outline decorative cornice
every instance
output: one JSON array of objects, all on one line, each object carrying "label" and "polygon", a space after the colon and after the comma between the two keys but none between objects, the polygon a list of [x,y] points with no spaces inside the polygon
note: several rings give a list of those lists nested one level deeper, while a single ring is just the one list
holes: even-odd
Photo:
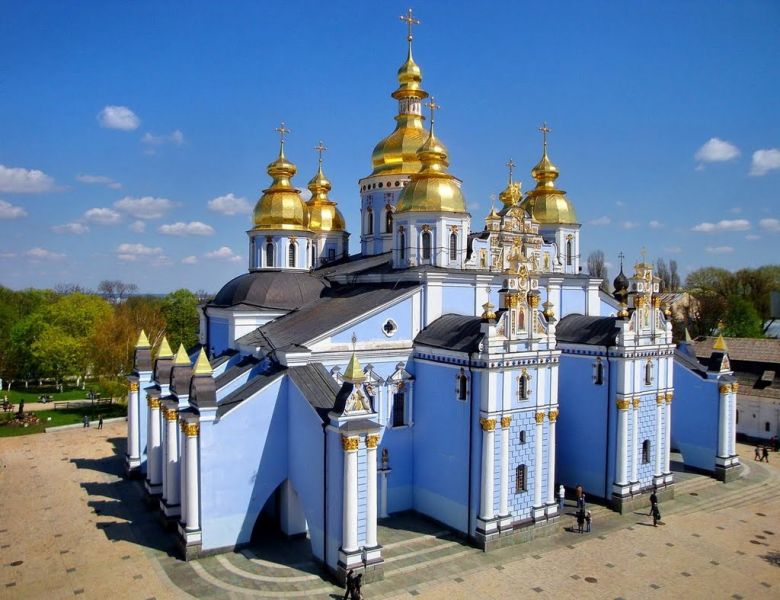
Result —
[{"label": "decorative cornice", "polygon": [[181,430],[183,434],[187,437],[197,437],[199,433],[199,423],[194,422],[181,421]]},{"label": "decorative cornice", "polygon": [[557,419],[559,412],[557,409],[552,409],[548,414],[549,421],[552,423],[555,423]]},{"label": "decorative cornice", "polygon": [[483,431],[494,431],[496,423],[496,420],[492,418],[481,418],[480,423]]},{"label": "decorative cornice", "polygon": [[506,428],[510,427],[511,421],[511,416],[503,416],[500,421],[501,425],[502,428]]},{"label": "decorative cornice", "polygon": [[139,388],[139,384],[136,382],[130,382],[129,386],[129,390],[131,393],[136,392],[138,392]]},{"label": "decorative cornice", "polygon": [[535,420],[537,425],[541,425],[544,422],[545,414],[544,412],[537,412],[535,415]]},{"label": "decorative cornice", "polygon": [[619,410],[627,410],[631,405],[631,401],[627,399],[619,399],[616,401],[616,405]]},{"label": "decorative cornice", "polygon": [[156,397],[148,395],[147,396],[147,404],[149,408],[154,409],[159,409],[160,407],[160,399]]},{"label": "decorative cornice", "polygon": [[379,441],[379,435],[374,434],[372,435],[367,435],[365,443],[367,448],[372,449],[376,449]]},{"label": "decorative cornice", "polygon": [[174,408],[162,407],[162,411],[165,421],[177,421],[177,416],[178,410]]},{"label": "decorative cornice", "polygon": [[341,439],[344,452],[352,451],[357,451],[359,443],[359,437],[350,437],[343,435]]},{"label": "decorative cornice", "polygon": [[721,384],[719,387],[719,392],[722,394],[727,394],[731,392],[732,390],[732,385],[730,384]]}]

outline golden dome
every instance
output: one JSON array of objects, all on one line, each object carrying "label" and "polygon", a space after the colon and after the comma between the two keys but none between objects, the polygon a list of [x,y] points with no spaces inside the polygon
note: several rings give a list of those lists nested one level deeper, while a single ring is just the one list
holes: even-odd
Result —
[{"label": "golden dome", "polygon": [[279,230],[306,230],[308,225],[307,211],[298,191],[292,184],[290,180],[297,170],[295,165],[286,159],[284,152],[284,140],[282,140],[278,158],[268,165],[267,172],[272,178],[272,183],[270,187],[264,190],[254,209],[254,229]]},{"label": "golden dome", "polygon": [[499,198],[506,208],[516,205],[522,198],[521,183],[513,181],[513,170],[516,165],[511,158],[506,165],[508,168],[508,183],[504,190],[499,194]]},{"label": "golden dome", "polygon": [[501,220],[501,218],[499,214],[495,211],[495,207],[491,206],[491,209],[489,213],[485,219],[486,222],[496,222]]},{"label": "golden dome", "polygon": [[[419,172],[411,176],[411,180],[404,189],[398,199],[396,207],[396,213],[407,212],[443,212],[466,213],[466,204],[459,185],[455,177],[448,173],[448,152],[444,144],[437,139],[433,130],[433,117],[428,138],[418,151],[417,156],[422,166]],[[431,101],[432,110],[438,107]]]},{"label": "golden dome", "polygon": [[307,185],[312,194],[311,198],[306,204],[309,228],[313,231],[345,231],[345,221],[335,202],[331,201],[328,197],[328,193],[331,189],[331,183],[324,175],[322,168],[322,161],[321,156],[317,172]]},{"label": "golden dome", "polygon": [[555,181],[559,175],[559,170],[547,156],[546,126],[541,129],[545,134],[543,157],[533,168],[531,172],[537,183],[535,188],[527,193],[526,197],[520,205],[537,221],[541,224],[577,224],[577,218],[575,209],[567,197],[565,192],[556,188]]}]

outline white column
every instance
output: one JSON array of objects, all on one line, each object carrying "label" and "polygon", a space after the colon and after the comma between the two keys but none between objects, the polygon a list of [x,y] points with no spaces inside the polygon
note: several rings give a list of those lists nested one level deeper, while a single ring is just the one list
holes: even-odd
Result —
[{"label": "white column", "polygon": [[162,499],[165,500],[168,496],[168,488],[169,484],[167,464],[168,464],[168,444],[167,440],[168,434],[166,413],[168,409],[162,405],[160,412],[158,424],[161,431],[160,466],[160,470],[162,489]]},{"label": "white column", "polygon": [[660,477],[663,472],[663,443],[664,437],[663,424],[664,402],[665,396],[658,394],[656,400],[657,402],[656,415],[655,466],[655,476]]},{"label": "white column", "polygon": [[344,451],[343,499],[342,550],[349,553],[358,551],[357,527],[358,509],[357,456],[359,438],[342,436],[342,443]]},{"label": "white column", "polygon": [[178,444],[177,417],[178,410],[174,409],[166,409],[164,414],[166,422],[166,480],[167,484],[166,489],[167,494],[166,501],[168,505],[179,505],[180,488],[178,455],[177,448]]},{"label": "white column", "polygon": [[555,471],[556,449],[556,424],[558,413],[558,409],[552,409],[548,414],[549,424],[548,462],[547,503],[551,505],[555,505]]},{"label": "white column", "polygon": [[198,483],[199,473],[199,459],[198,454],[199,432],[199,423],[186,423],[183,428],[186,447],[185,451],[186,455],[186,514],[185,521],[187,530],[195,530],[199,529],[199,487]]},{"label": "white column", "polygon": [[545,415],[542,411],[535,414],[536,425],[535,436],[535,454],[534,463],[535,471],[534,494],[534,500],[533,507],[538,508],[542,506],[543,479],[543,424]]},{"label": "white column", "polygon": [[718,456],[724,458],[729,456],[729,447],[727,434],[728,430],[727,425],[729,416],[728,403],[728,399],[731,388],[731,384],[723,384],[719,386],[720,395],[719,400],[719,420],[718,443]]},{"label": "white column", "polygon": [[673,396],[673,392],[668,392],[666,395],[665,418],[665,436],[664,459],[664,473],[667,474],[671,473],[670,464],[671,434],[671,404]]},{"label": "white column", "polygon": [[379,439],[379,435],[367,435],[366,440],[367,475],[366,510],[366,547],[373,548],[378,546],[377,537],[377,446]]},{"label": "white column", "polygon": [[129,460],[139,462],[140,460],[140,435],[139,412],[139,385],[137,381],[131,381],[129,385],[127,426],[128,428],[128,439],[127,452]]},{"label": "white column", "polygon": [[379,481],[380,485],[379,514],[379,518],[386,518],[389,516],[387,510],[387,492],[389,469],[384,469],[384,468],[379,471],[380,477]]},{"label": "white column", "polygon": [[[733,395],[730,399],[730,415],[729,424],[728,445],[730,456],[736,456],[735,437],[736,439],[736,419],[737,399],[739,384],[735,381],[732,385],[732,389]],[[733,462],[732,464],[737,464]]]},{"label": "white column", "polygon": [[511,416],[505,416],[501,418],[500,457],[500,471],[499,486],[500,490],[499,511],[499,516],[503,517],[509,515],[508,500],[509,459],[509,437],[511,421]]},{"label": "white column", "polygon": [[494,477],[494,439],[495,419],[489,418],[482,418],[480,421],[483,432],[482,457],[481,497],[480,506],[480,518],[485,521],[491,520],[494,516],[493,501]]},{"label": "white column", "polygon": [[626,399],[620,399],[616,401],[618,415],[617,448],[616,484],[622,486],[627,485],[627,462],[628,440],[628,409],[630,405],[630,401]]},{"label": "white column", "polygon": [[180,423],[180,428],[181,432],[179,436],[179,479],[180,501],[180,510],[179,519],[181,523],[186,523],[187,507],[188,500],[187,491],[187,477],[188,473],[187,464],[186,439],[185,434],[186,421],[182,420]]},{"label": "white column", "polygon": [[160,434],[161,430],[160,425],[160,403],[159,398],[149,397],[148,402],[149,409],[148,414],[149,425],[148,428],[148,436],[147,479],[151,485],[159,485],[162,481],[162,452]]},{"label": "white column", "polygon": [[639,435],[638,418],[641,399],[638,395],[633,398],[632,425],[632,450],[631,473],[631,482],[638,482],[638,477],[639,449]]}]

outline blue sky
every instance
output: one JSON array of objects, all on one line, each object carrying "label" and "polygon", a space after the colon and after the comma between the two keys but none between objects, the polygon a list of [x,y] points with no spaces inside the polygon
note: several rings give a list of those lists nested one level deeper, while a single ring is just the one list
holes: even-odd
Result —
[{"label": "blue sky", "polygon": [[[265,168],[279,149],[275,128],[283,119],[291,129],[286,154],[299,166],[295,183],[303,189],[316,168],[316,143],[326,142],[325,170],[352,235],[351,252],[359,248],[358,179],[369,174],[372,148],[394,128],[396,71],[405,58],[405,26],[398,18],[410,5],[397,2],[16,2],[2,2],[0,33],[0,284],[15,288],[73,282],[93,288],[106,277],[136,283],[144,292],[164,292],[181,287],[211,291],[246,269],[248,213],[269,181]],[[472,2],[419,2],[412,6],[423,24],[415,29],[414,54],[423,71],[423,86],[442,106],[436,129],[450,149],[451,172],[462,179],[474,229],[481,229],[493,195],[504,188],[508,158],[517,162],[516,175],[527,189],[542,148],[538,125],[550,124],[550,155],[561,171],[559,183],[574,203],[582,226],[582,255],[601,248],[614,266],[621,250],[631,262],[645,245],[649,256],[677,260],[682,275],[701,266],[750,267],[776,262],[780,243],[780,5],[776,2],[493,2],[485,9]]]}]

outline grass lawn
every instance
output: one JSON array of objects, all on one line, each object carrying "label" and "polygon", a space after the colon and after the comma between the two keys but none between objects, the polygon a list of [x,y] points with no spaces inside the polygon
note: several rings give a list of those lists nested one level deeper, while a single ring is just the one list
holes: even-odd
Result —
[{"label": "grass lawn", "polygon": [[7,437],[21,435],[26,435],[43,432],[45,428],[72,424],[81,423],[85,414],[89,416],[90,420],[97,420],[99,414],[103,415],[104,419],[126,416],[127,412],[126,406],[119,404],[88,406],[81,408],[76,408],[41,411],[34,413],[41,419],[41,423],[24,427],[12,426],[8,424],[14,413],[0,413],[0,437]]},{"label": "grass lawn", "polygon": [[4,390],[0,395],[0,399],[7,395],[10,402],[18,404],[23,397],[25,403],[38,402],[41,395],[50,396],[52,401],[63,400],[75,400],[86,399],[87,393],[91,390],[101,393],[102,398],[108,396],[96,385],[89,385],[86,389],[76,388],[66,389],[62,392],[56,392],[53,387],[39,388],[30,388],[28,391],[23,388],[18,389]]}]

